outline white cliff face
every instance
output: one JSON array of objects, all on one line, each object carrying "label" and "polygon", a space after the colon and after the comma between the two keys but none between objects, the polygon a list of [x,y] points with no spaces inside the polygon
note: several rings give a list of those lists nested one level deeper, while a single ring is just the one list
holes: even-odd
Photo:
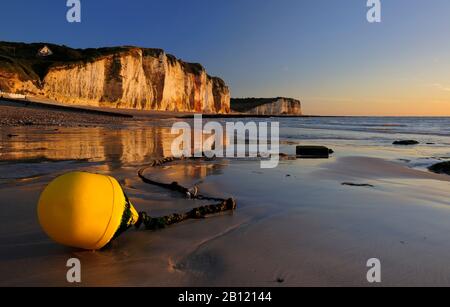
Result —
[{"label": "white cliff face", "polygon": [[232,107],[236,107],[236,111],[241,112],[246,114],[257,115],[302,115],[301,101],[289,98],[260,99],[254,98],[252,99],[236,99],[238,100],[237,104]]},{"label": "white cliff face", "polygon": [[103,93],[105,80],[105,66],[106,59],[83,65],[73,65],[69,67],[60,67],[53,69],[51,69],[44,79],[44,85],[43,89],[44,95],[50,98],[61,102],[93,105],[98,106]]},{"label": "white cliff face", "polygon": [[108,56],[90,63],[50,68],[44,80],[44,91],[49,98],[68,103],[79,103],[98,106],[104,106],[150,110],[219,113],[229,113],[229,90],[223,82],[208,76],[205,69],[185,63],[168,56],[163,52],[148,54],[142,49],[134,48],[127,52]]},{"label": "white cliff face", "polygon": [[6,89],[12,89],[30,94],[42,95],[60,102],[118,108],[127,108],[149,110],[191,112],[218,113],[228,113],[230,109],[230,96],[229,89],[222,80],[209,76],[200,64],[192,64],[183,62],[157,49],[146,49],[131,47],[115,51],[107,52],[100,56],[92,57],[87,60],[70,61],[51,65],[41,80],[27,81],[26,83],[18,77],[8,79],[5,71],[0,68],[0,85]]}]

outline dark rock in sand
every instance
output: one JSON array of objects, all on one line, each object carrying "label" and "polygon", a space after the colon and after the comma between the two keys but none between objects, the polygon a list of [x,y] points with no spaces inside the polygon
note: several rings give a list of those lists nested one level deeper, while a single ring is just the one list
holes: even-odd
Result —
[{"label": "dark rock in sand", "polygon": [[346,182],[342,183],[343,186],[347,186],[360,187],[374,187],[373,185],[369,184],[363,184],[353,183]]},{"label": "dark rock in sand", "polygon": [[450,175],[450,161],[448,161],[439,163],[433,165],[428,168],[429,170],[435,173],[441,174],[445,174]]},{"label": "dark rock in sand", "polygon": [[393,142],[393,145],[402,145],[406,146],[415,145],[421,144],[417,141],[415,140],[399,140],[401,141],[397,141]]},{"label": "dark rock in sand", "polygon": [[304,146],[300,145],[296,147],[296,155],[301,158],[329,158],[330,153],[331,154],[335,152],[334,151],[324,146]]},{"label": "dark rock in sand", "polygon": [[280,278],[277,278],[276,282],[279,283],[283,283],[284,282],[284,278],[278,277]]}]

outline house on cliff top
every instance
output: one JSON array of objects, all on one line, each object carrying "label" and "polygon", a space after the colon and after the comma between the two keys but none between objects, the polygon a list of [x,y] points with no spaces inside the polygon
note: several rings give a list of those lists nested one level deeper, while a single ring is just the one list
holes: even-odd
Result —
[{"label": "house on cliff top", "polygon": [[53,55],[53,53],[47,45],[46,45],[38,51],[37,56],[40,57],[47,57]]}]

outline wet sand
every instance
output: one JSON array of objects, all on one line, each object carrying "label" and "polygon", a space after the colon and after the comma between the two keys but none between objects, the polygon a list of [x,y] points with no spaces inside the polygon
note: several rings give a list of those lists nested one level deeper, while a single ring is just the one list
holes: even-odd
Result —
[{"label": "wet sand", "polygon": [[[137,122],[95,127],[60,127],[56,133],[52,127],[4,127],[1,132],[0,163],[0,266],[2,286],[66,286],[66,261],[72,257],[80,258],[82,266],[82,286],[366,286],[367,259],[380,258],[382,265],[382,286],[450,285],[450,267],[447,262],[450,251],[450,200],[449,177],[410,168],[403,163],[384,158],[374,148],[361,148],[356,156],[355,149],[344,144],[334,148],[338,153],[328,160],[283,160],[275,170],[262,170],[258,161],[234,160],[225,159],[208,162],[177,162],[148,174],[165,182],[177,181],[188,186],[198,185],[203,194],[236,198],[238,211],[198,221],[191,221],[156,232],[130,230],[101,252],[84,251],[63,247],[49,240],[39,227],[36,214],[38,196],[46,184],[56,176],[70,170],[84,170],[112,175],[118,179],[136,207],[157,216],[197,207],[204,202],[182,199],[176,194],[142,183],[137,176],[138,169],[153,158],[170,155],[170,123],[163,120],[155,123]],[[369,184],[374,187],[343,186],[343,182]],[[284,143],[282,152],[292,151],[295,144]]]}]

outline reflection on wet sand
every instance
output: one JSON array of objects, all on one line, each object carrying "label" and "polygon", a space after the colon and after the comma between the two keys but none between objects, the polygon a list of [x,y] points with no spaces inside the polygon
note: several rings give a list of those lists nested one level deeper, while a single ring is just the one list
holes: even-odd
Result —
[{"label": "reflection on wet sand", "polygon": [[210,162],[190,160],[180,161],[172,163],[160,168],[152,168],[147,171],[151,173],[151,177],[162,182],[170,183],[175,181],[181,184],[190,185],[201,183],[201,180],[212,175],[221,175],[224,169],[228,164],[228,160],[219,160]]},{"label": "reflection on wet sand", "polygon": [[[40,127],[21,127],[6,129],[0,134],[0,183],[17,184],[24,180],[37,179],[46,174],[59,173],[72,170],[83,170],[108,174],[120,177],[122,167],[133,167],[145,164],[156,158],[172,156],[171,148],[173,139],[178,136],[171,134],[171,129],[167,127],[141,126],[125,127],[121,129],[110,127],[62,127],[58,128]],[[193,181],[202,179],[211,174],[218,173],[226,162],[216,163],[207,163],[187,161],[181,163],[176,163],[152,172],[164,181],[170,182],[175,181],[192,183]],[[124,179],[123,183],[130,181]],[[133,174],[137,171],[133,169]]]},{"label": "reflection on wet sand", "polygon": [[[167,127],[140,126],[136,127],[113,128],[109,127],[77,127],[49,128],[41,127],[37,128],[25,127],[8,128],[1,131],[0,136],[0,162],[34,162],[80,160],[87,160],[91,162],[111,162],[113,166],[128,164],[142,163],[157,157],[172,156],[171,148],[173,140],[179,135],[171,134],[171,129]],[[228,145],[225,137],[220,143],[220,147]],[[204,134],[203,142],[207,141],[212,135]],[[192,148],[192,154],[200,149]],[[190,146],[195,146],[193,139]]]},{"label": "reflection on wet sand", "polygon": [[173,137],[168,128],[148,127],[143,127],[135,129],[111,129],[104,127],[96,127],[94,128],[61,128],[57,129],[41,128],[13,128],[0,134],[0,161],[42,161],[51,160],[55,161],[72,160],[88,160],[92,162],[105,161],[120,165],[145,162],[154,157],[169,156]]}]

